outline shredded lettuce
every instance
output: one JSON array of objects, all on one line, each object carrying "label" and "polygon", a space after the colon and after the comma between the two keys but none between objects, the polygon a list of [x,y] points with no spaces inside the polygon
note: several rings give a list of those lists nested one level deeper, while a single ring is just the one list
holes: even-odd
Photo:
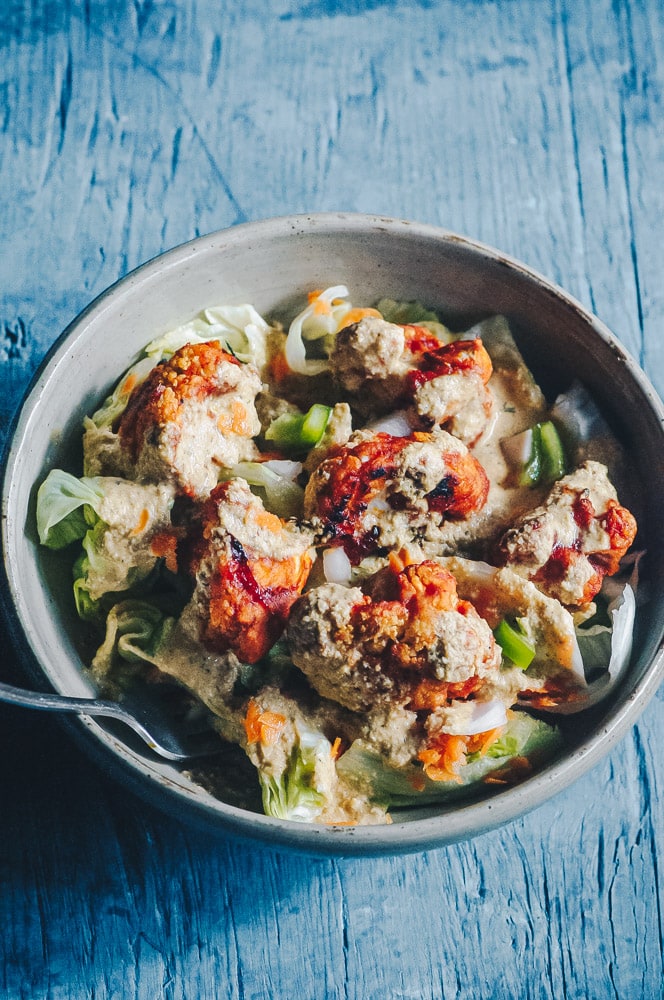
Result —
[{"label": "shredded lettuce", "polygon": [[91,593],[91,574],[96,574],[103,577],[107,568],[112,568],[110,561],[100,555],[99,550],[107,525],[98,518],[95,523],[85,534],[82,540],[83,550],[73,565],[73,591],[78,616],[85,620],[93,620],[97,618],[100,612],[100,597],[94,598]]},{"label": "shredded lettuce", "polygon": [[456,339],[454,334],[441,322],[437,314],[416,301],[399,301],[387,298],[383,298],[378,302],[376,307],[386,321],[401,325],[415,325],[424,327],[434,334],[444,344]]},{"label": "shredded lettuce", "polygon": [[302,512],[304,493],[303,489],[289,477],[279,474],[268,467],[267,463],[249,462],[241,462],[229,469],[222,470],[220,478],[223,481],[235,478],[244,478],[252,487],[256,487],[259,494],[264,501],[266,509],[282,518],[287,519],[301,516]]},{"label": "shredded lettuce", "polygon": [[388,298],[383,298],[378,302],[376,307],[386,321],[402,325],[413,324],[420,325],[425,322],[440,323],[439,318],[436,313],[426,308],[420,303],[416,301],[399,301]]},{"label": "shredded lettuce", "polygon": [[271,329],[269,325],[251,305],[243,304],[235,306],[218,306],[206,309],[195,319],[172,330],[150,342],[144,350],[147,355],[158,360],[168,357],[187,344],[219,340],[236,358],[244,363],[252,363],[261,370],[267,362],[268,339]]},{"label": "shredded lettuce", "polygon": [[105,550],[105,536],[110,527],[99,518],[82,539],[82,551],[73,566],[73,591],[78,616],[85,620],[97,621],[102,617],[108,605],[108,596],[116,600],[122,594],[137,596],[151,589],[151,583],[158,575],[158,561],[156,557],[150,566],[124,565]]},{"label": "shredded lettuce", "polygon": [[37,498],[37,526],[41,543],[52,549],[61,549],[72,543],[80,542],[82,548],[73,564],[73,594],[78,615],[85,620],[97,620],[102,613],[101,599],[105,593],[131,590],[149,577],[157,561],[138,549],[134,552],[127,546],[125,559],[119,557],[117,544],[107,545],[107,532],[114,531],[101,516],[108,483],[116,484],[116,480],[99,477],[78,477],[57,469],[50,472],[40,487]]},{"label": "shredded lettuce", "polygon": [[107,616],[105,637],[92,662],[93,672],[98,676],[106,676],[116,667],[119,661],[126,663],[156,663],[158,650],[166,641],[175,624],[175,620],[153,604],[144,600],[128,599],[113,606]]}]

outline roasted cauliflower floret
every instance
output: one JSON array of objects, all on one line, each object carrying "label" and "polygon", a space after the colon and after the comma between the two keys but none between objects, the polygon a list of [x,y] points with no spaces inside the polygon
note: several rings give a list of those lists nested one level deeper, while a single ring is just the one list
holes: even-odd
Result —
[{"label": "roasted cauliflower floret", "polygon": [[258,452],[252,439],[261,431],[254,400],[261,387],[260,376],[252,365],[242,364],[222,348],[218,340],[204,343],[186,345],[155,367],[132,393],[117,429],[120,449],[127,473],[141,481],[172,481],[180,492],[196,498],[206,497],[217,482],[219,468],[255,458]]},{"label": "roasted cauliflower floret", "polygon": [[597,462],[587,461],[575,471],[555,483],[544,503],[524,516],[502,536],[497,548],[502,563],[533,582],[545,593],[558,599],[563,605],[573,608],[581,608],[591,602],[600,589],[604,576],[614,574],[636,534],[636,523],[631,513],[619,504],[615,490],[608,478],[606,467]]},{"label": "roasted cauliflower floret", "polygon": [[341,545],[353,564],[385,547],[398,548],[410,540],[433,538],[446,520],[465,518],[482,507],[488,495],[489,481],[482,467],[462,443],[442,430],[433,433],[415,432],[408,437],[397,437],[384,433],[371,435],[360,432],[352,436],[347,446],[338,448],[315,469],[305,489],[305,514],[313,523],[319,540],[330,546]]},{"label": "roasted cauliflower floret", "polygon": [[492,370],[491,360],[479,339],[443,343],[424,327],[401,326],[370,316],[339,331],[330,360],[333,377],[340,386],[353,397],[357,410],[365,413],[407,409],[414,426],[425,428],[440,426],[471,444],[482,433],[491,411],[491,394],[487,386]]},{"label": "roasted cauliflower floret", "polygon": [[334,380],[348,393],[356,397],[368,391],[373,392],[378,403],[392,409],[402,392],[402,381],[410,366],[410,353],[407,349],[405,328],[376,317],[366,317],[358,322],[347,326],[338,332],[330,359],[330,366]]},{"label": "roasted cauliflower floret", "polygon": [[232,650],[243,663],[254,663],[265,655],[283,631],[291,606],[304,587],[313,561],[311,534],[265,510],[261,500],[252,494],[245,481],[237,479],[217,486],[203,505],[194,525],[184,566],[195,581],[194,595],[183,616],[194,623],[201,642],[209,649],[221,652]]},{"label": "roasted cauliflower floret", "polygon": [[416,711],[429,710],[475,693],[486,677],[500,670],[501,657],[490,629],[468,602],[459,600],[453,575],[434,562],[426,561],[401,568],[393,563],[375,577],[372,594],[334,584],[324,584],[301,597],[292,608],[287,637],[293,660],[321,695],[362,713],[382,706],[403,706]]}]

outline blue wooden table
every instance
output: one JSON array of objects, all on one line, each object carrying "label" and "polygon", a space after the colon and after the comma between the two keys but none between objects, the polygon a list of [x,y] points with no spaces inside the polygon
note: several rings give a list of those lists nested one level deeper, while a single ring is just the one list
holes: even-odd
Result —
[{"label": "blue wooden table", "polygon": [[[0,7],[0,423],[4,432],[32,373],[60,331],[94,296],[133,267],[177,243],[242,221],[295,212],[348,210],[416,219],[468,234],[520,258],[569,290],[608,324],[664,393],[664,5],[658,0],[247,0],[2,0]],[[664,833],[664,699],[662,691],[610,756],[573,787],[516,823],[467,843],[405,858],[316,860],[201,834],[135,799],[94,766],[51,720],[5,707],[0,715],[0,998],[193,998],[348,998],[354,1000],[477,998],[660,998],[663,993]],[[0,673],[16,679],[18,665],[3,645]]]}]

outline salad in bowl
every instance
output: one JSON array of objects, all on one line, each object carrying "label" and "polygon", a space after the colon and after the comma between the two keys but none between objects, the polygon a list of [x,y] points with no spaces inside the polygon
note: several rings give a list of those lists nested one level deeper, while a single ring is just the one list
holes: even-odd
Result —
[{"label": "salad in bowl", "polygon": [[520,783],[562,750],[560,720],[591,708],[612,693],[630,661],[638,586],[637,522],[623,500],[631,478],[625,454],[583,383],[572,378],[563,392],[548,400],[522,357],[507,320],[499,314],[454,332],[425,303],[389,298],[358,302],[339,284],[312,290],[287,322],[276,322],[249,304],[215,306],[149,343],[82,422],[79,473],[52,468],[38,486],[36,520],[41,545],[72,564],[71,604],[94,647],[87,670],[96,688],[111,695],[139,678],[174,687],[184,701],[210,716],[222,745],[237,745],[251,764],[267,817],[334,826],[390,823],[400,809],[481,796]]}]

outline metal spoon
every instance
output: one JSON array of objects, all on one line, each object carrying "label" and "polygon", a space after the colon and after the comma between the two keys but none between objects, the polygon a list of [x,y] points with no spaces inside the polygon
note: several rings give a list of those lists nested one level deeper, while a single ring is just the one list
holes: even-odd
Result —
[{"label": "metal spoon", "polygon": [[0,682],[0,701],[20,707],[50,711],[68,712],[95,717],[104,716],[119,720],[128,726],[143,739],[147,746],[157,754],[171,761],[183,761],[217,753],[222,749],[222,738],[207,724],[203,723],[199,714],[175,711],[172,705],[167,705],[165,699],[159,697],[154,685],[137,687],[122,696],[121,702],[89,698],[76,698],[54,694],[29,691]]}]

